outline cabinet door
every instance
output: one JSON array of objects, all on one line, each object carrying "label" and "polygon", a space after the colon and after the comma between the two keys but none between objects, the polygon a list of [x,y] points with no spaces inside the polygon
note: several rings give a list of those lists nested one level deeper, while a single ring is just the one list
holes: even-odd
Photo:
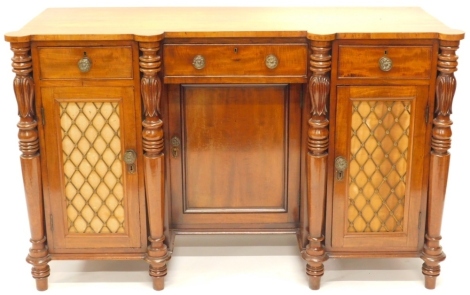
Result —
[{"label": "cabinet door", "polygon": [[74,249],[91,249],[95,252],[100,252],[99,248],[137,248],[142,247],[141,220],[139,205],[137,162],[133,165],[128,165],[122,160],[126,151],[136,150],[136,125],[133,87],[48,87],[41,90],[45,119],[45,146],[47,162],[47,174],[49,186],[49,200],[51,215],[48,237],[53,248],[50,252],[70,252]]},{"label": "cabinet door", "polygon": [[420,209],[422,205],[424,192],[424,157],[429,151],[426,141],[426,124],[425,120],[428,98],[428,86],[373,87],[346,86],[337,88],[337,107],[335,133],[335,164],[334,177],[332,246],[363,250],[368,248],[380,251],[407,250],[417,250],[420,242]]},{"label": "cabinet door", "polygon": [[283,85],[185,85],[173,87],[169,96],[171,149],[170,161],[171,173],[172,219],[173,228],[204,228],[208,229],[229,228],[250,228],[254,229],[271,228],[294,228],[298,222],[301,124],[300,111],[300,85]]}]

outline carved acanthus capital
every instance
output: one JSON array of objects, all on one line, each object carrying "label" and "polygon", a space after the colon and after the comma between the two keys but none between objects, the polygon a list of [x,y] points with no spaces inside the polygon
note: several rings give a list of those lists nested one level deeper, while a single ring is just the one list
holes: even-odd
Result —
[{"label": "carved acanthus capital", "polygon": [[310,60],[310,70],[312,73],[308,84],[311,103],[311,112],[312,116],[325,116],[327,113],[327,108],[326,106],[329,95],[330,87],[330,80],[329,73],[331,70],[331,42],[324,42],[312,41],[310,47],[311,51]]},{"label": "carved acanthus capital", "polygon": [[140,70],[143,74],[141,80],[141,88],[144,110],[144,116],[147,118],[156,118],[160,116],[160,109],[161,87],[162,89],[161,81],[158,75],[161,69],[161,58],[158,54],[161,45],[157,42],[155,43],[140,43],[140,50],[142,54],[139,59]]},{"label": "carved acanthus capital", "polygon": [[438,75],[436,83],[436,98],[437,102],[436,107],[436,115],[441,116],[449,116],[452,112],[452,103],[456,88],[456,80],[454,76],[454,72],[457,71],[457,64],[458,66],[456,51],[458,48],[458,42],[443,42],[440,47],[440,52],[438,58],[437,71],[438,69]]},{"label": "carved acanthus capital", "polygon": [[457,41],[441,41],[437,66],[438,74],[436,82],[436,98],[435,117],[433,121],[432,141],[431,144],[432,149],[435,154],[446,155],[451,146],[451,137],[452,133],[451,128],[452,122],[450,119],[450,115],[452,112],[452,105],[454,96],[456,89],[456,80],[454,76],[454,72],[457,71],[457,61],[458,57],[456,54],[459,42]]},{"label": "carved acanthus capital", "polygon": [[155,118],[160,116],[160,106],[161,90],[162,86],[161,85],[161,81],[158,77],[146,76],[144,75],[141,80],[141,89],[143,101],[144,113],[145,117]]},{"label": "carved acanthus capital", "polygon": [[310,45],[311,52],[309,61],[311,74],[308,85],[308,90],[310,98],[310,102],[311,106],[310,110],[311,116],[308,122],[309,126],[308,133],[308,150],[311,155],[322,155],[327,153],[329,142],[329,132],[328,130],[329,122],[327,118],[327,103],[329,98],[330,88],[331,54],[331,42],[312,41]]},{"label": "carved acanthus capital", "polygon": [[437,76],[436,87],[436,114],[439,116],[449,116],[452,112],[452,104],[456,88],[456,80],[453,74],[445,74]]},{"label": "carved acanthus capital", "polygon": [[144,111],[144,119],[142,123],[143,127],[143,147],[146,155],[150,157],[158,156],[163,154],[164,143],[163,130],[163,123],[160,116],[160,106],[162,87],[161,79],[158,75],[161,69],[161,58],[158,54],[160,47],[160,42],[141,42],[140,47],[141,55],[139,59],[140,71],[142,72],[141,83],[141,93]]},{"label": "carved acanthus capital", "polygon": [[330,80],[328,76],[322,75],[311,75],[308,86],[309,87],[309,91],[311,102],[311,108],[310,112],[312,116],[326,116],[327,112],[327,108],[326,103],[329,96],[330,88]]},{"label": "carved acanthus capital", "polygon": [[32,59],[30,53],[30,45],[27,41],[26,43],[11,43],[11,49],[14,54],[12,62],[13,71],[16,75],[13,82],[13,86],[18,106],[18,113],[20,120],[18,124],[19,132],[18,136],[20,148],[23,157],[33,157],[37,155],[39,151],[39,142],[35,109],[34,86],[34,82],[31,74],[32,72]]}]

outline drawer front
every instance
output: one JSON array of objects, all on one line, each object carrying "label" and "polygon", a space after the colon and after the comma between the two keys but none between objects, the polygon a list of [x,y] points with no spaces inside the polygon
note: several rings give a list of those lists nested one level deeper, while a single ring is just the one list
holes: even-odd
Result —
[{"label": "drawer front", "polygon": [[[338,78],[380,78],[403,79],[428,79],[431,77],[432,59],[432,46],[349,46],[339,46]],[[383,57],[388,57],[391,61],[391,69],[381,70],[379,60]]]},{"label": "drawer front", "polygon": [[165,45],[163,55],[165,76],[278,76],[306,76],[307,72],[307,46],[302,44],[256,45],[232,44],[234,45]]},{"label": "drawer front", "polygon": [[[132,62],[132,48],[129,46],[121,47],[42,47],[38,48],[39,61],[40,65],[40,75],[41,79],[107,79],[119,78],[130,79],[133,77]],[[88,72],[82,72],[79,68],[78,63],[85,55],[91,62],[91,66]]]}]

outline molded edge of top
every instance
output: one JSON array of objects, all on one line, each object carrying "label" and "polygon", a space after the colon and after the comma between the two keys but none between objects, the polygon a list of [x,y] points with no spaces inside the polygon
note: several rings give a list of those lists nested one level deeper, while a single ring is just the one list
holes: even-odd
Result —
[{"label": "molded edge of top", "polygon": [[[337,39],[436,39],[450,41],[456,41],[464,38],[464,32],[450,28],[418,7],[145,7],[109,7],[85,8],[48,8],[33,19],[18,31],[5,34],[5,40],[9,42],[50,41],[66,41],[133,40],[141,42],[155,42],[167,38],[230,38],[265,37],[269,38],[284,37],[305,37],[310,40],[323,41],[331,41]],[[246,20],[240,23],[241,17]]]}]

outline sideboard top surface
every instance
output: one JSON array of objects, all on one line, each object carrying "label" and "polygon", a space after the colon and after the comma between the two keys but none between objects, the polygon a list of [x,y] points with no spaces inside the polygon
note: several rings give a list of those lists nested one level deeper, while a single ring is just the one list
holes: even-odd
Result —
[{"label": "sideboard top surface", "polygon": [[283,37],[306,37],[313,40],[354,39],[380,39],[384,38],[401,39],[426,39],[459,40],[464,38],[464,32],[449,28],[420,8],[412,7],[367,8],[323,7],[280,7],[272,8],[260,7],[240,8],[228,7],[222,8],[153,7],[149,8],[48,8],[20,30],[5,34],[5,40],[11,42],[75,40],[119,40],[158,41],[164,38],[195,38],[266,37],[270,38]]}]

